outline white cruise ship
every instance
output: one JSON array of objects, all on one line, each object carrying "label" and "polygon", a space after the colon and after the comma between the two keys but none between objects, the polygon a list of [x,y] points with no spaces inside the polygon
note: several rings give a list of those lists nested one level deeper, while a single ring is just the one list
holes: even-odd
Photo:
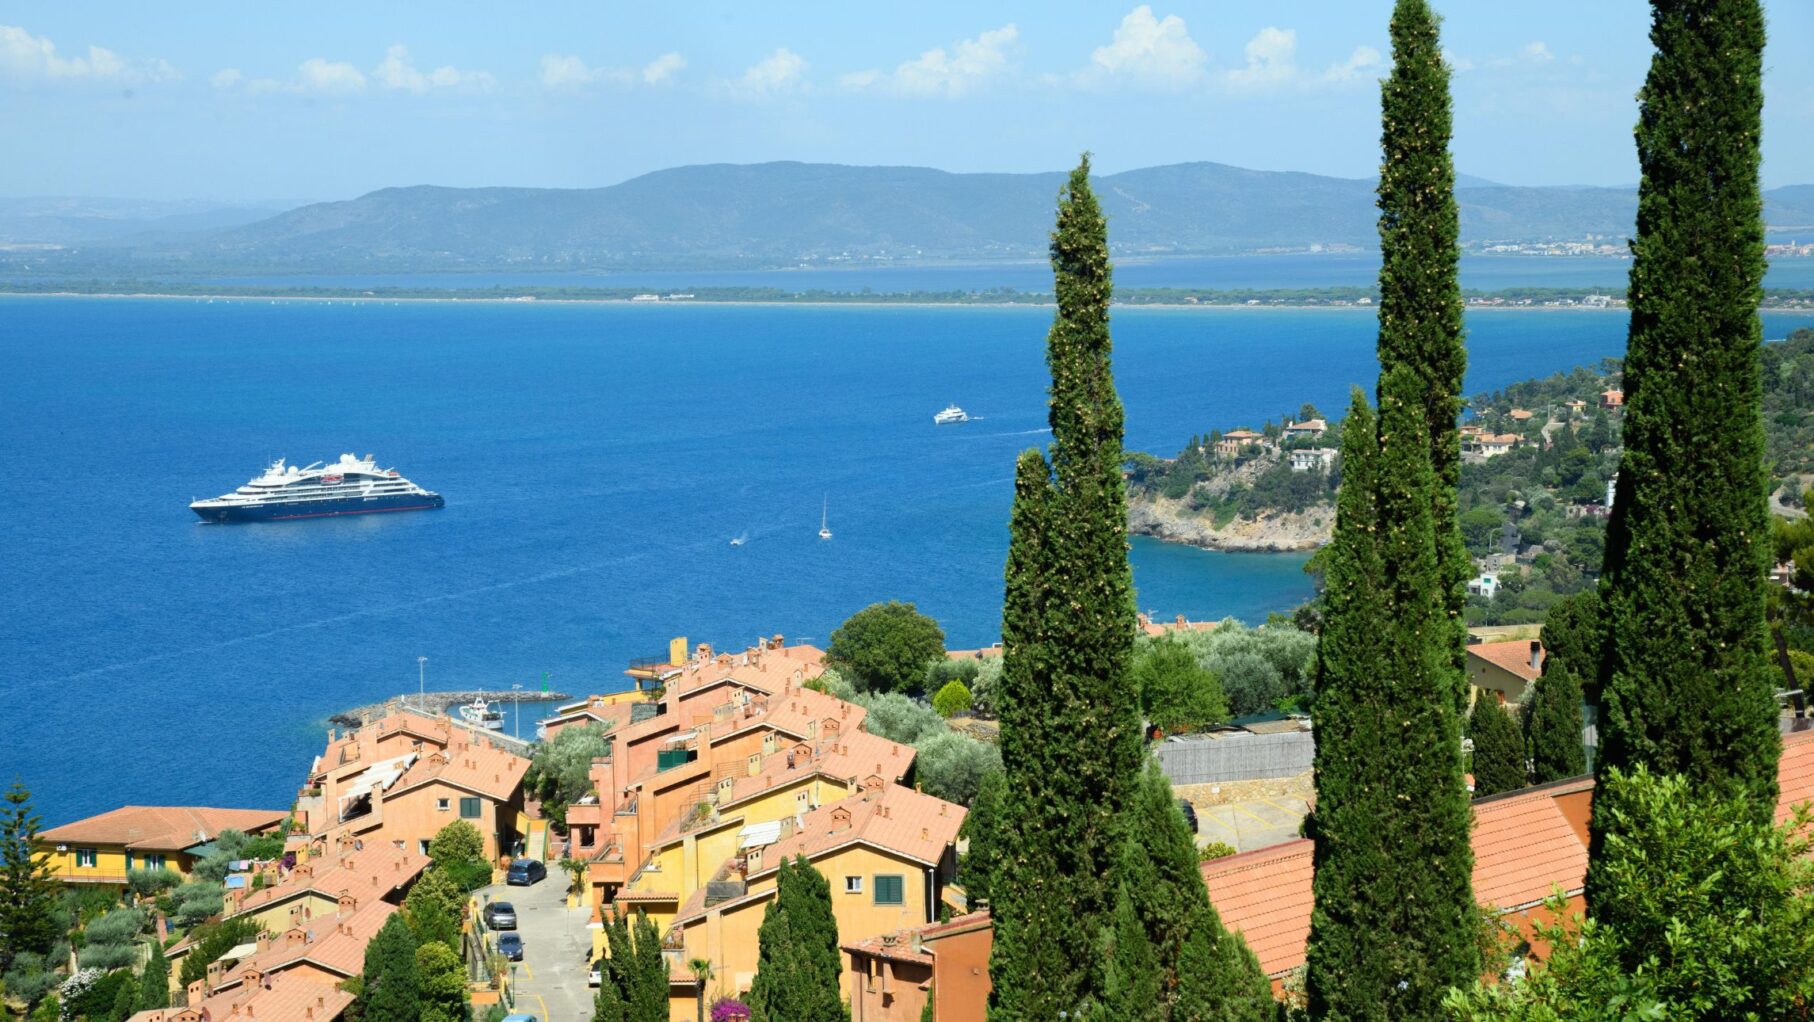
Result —
[{"label": "white cruise ship", "polygon": [[349,452],[328,466],[318,462],[305,467],[286,466],[283,458],[275,461],[264,473],[232,492],[215,498],[195,501],[189,506],[203,521],[217,523],[321,517],[384,512],[443,508],[444,498],[401,477],[395,469],[379,469],[371,454],[360,460]]}]

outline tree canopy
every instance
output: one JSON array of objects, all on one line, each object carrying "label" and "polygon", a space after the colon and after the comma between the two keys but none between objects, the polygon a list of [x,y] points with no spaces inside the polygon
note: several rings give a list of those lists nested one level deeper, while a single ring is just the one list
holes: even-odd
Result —
[{"label": "tree canopy", "polygon": [[916,695],[923,684],[928,666],[945,656],[944,633],[935,620],[920,613],[912,602],[891,601],[872,605],[855,613],[833,632],[826,653],[828,661],[862,690],[874,692],[903,692]]}]

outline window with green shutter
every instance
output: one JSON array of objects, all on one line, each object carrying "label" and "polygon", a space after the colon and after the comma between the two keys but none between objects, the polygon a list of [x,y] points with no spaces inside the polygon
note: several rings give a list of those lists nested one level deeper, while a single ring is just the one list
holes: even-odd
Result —
[{"label": "window with green shutter", "polygon": [[75,852],[75,863],[78,868],[91,868],[97,866],[97,850],[90,848],[77,848]]},{"label": "window with green shutter", "polygon": [[874,903],[878,905],[901,905],[904,901],[904,878],[900,875],[875,875],[874,880]]},{"label": "window with green shutter", "polygon": [[481,800],[477,797],[461,797],[460,802],[460,815],[462,819],[477,819],[481,817]]}]

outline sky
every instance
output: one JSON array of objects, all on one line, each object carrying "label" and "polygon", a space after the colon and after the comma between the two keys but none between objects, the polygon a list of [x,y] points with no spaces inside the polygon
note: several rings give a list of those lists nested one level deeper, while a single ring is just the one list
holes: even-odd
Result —
[{"label": "sky", "polygon": [[[1378,166],[1378,81],[1387,58],[1390,0],[1206,0],[858,3],[836,2],[346,3],[275,4],[10,1],[0,5],[0,196],[63,195],[279,203],[345,198],[397,185],[599,187],[670,166],[791,160],[1007,172],[1064,169],[1088,148],[1102,172],[1204,159],[1253,168],[1368,178]],[[1630,131],[1649,54],[1648,5],[1638,0],[1437,0],[1453,77],[1457,169],[1512,185],[1631,184],[1638,176]],[[1814,182],[1813,2],[1768,2],[1764,184]]]}]

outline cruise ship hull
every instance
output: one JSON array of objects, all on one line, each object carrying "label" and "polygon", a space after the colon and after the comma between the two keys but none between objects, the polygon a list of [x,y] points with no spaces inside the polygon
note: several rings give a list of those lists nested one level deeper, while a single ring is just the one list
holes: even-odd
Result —
[{"label": "cruise ship hull", "polygon": [[430,493],[379,495],[367,498],[356,497],[250,504],[216,504],[212,502],[198,502],[190,506],[203,521],[215,523],[286,520],[403,511],[439,509],[445,505],[441,495]]}]

